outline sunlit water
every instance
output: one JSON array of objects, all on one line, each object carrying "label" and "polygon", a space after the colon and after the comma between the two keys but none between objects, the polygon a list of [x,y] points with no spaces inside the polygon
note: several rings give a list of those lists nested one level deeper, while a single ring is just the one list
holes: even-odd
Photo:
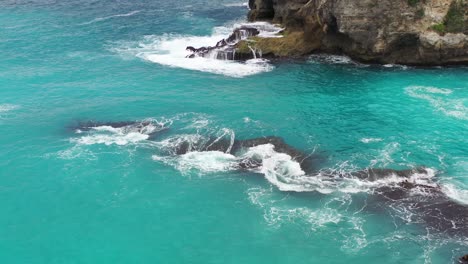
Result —
[{"label": "sunlit water", "polygon": [[[236,167],[237,157],[221,152],[192,152],[178,156],[166,154],[178,142],[217,137],[233,140],[275,135],[306,153],[321,155],[320,169],[346,172],[368,167],[402,169],[426,166],[433,174],[415,175],[413,180],[437,182],[447,196],[461,204],[468,202],[468,68],[413,68],[396,65],[374,66],[359,64],[343,56],[314,56],[305,61],[272,63],[264,60],[249,61],[245,63],[185,58],[185,46],[213,45],[244,20],[247,10],[243,2],[201,0],[187,1],[5,1],[0,2],[0,255],[3,263],[448,263],[468,252],[467,239],[434,232],[417,220],[416,212],[405,206],[369,209],[376,184],[389,184],[392,179],[376,183],[348,180],[330,183],[316,175],[308,175],[288,157],[268,145],[259,146],[242,155],[262,157],[263,167],[254,171],[239,171]],[[100,126],[87,131],[70,130],[78,121],[122,121],[145,120],[152,124],[143,131]]]}]

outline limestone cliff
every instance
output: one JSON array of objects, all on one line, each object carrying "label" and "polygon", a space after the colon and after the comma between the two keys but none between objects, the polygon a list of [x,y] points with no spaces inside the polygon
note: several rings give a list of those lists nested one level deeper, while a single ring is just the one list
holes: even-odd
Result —
[{"label": "limestone cliff", "polygon": [[[251,42],[268,55],[277,57],[290,56],[302,56],[315,51],[346,54],[356,59],[371,62],[422,65],[468,64],[468,27],[467,23],[468,9],[467,0],[249,0],[249,21],[265,20],[281,24],[285,27],[285,39],[255,40]],[[281,45],[281,49],[275,48]]]}]

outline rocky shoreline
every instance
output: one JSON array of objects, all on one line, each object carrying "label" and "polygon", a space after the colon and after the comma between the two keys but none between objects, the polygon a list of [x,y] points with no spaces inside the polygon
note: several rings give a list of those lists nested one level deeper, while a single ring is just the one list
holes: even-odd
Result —
[{"label": "rocky shoreline", "polygon": [[[384,0],[376,2],[369,0],[265,0],[249,0],[250,11],[248,15],[250,21],[262,20],[280,24],[285,28],[282,39],[249,39],[255,47],[262,50],[265,56],[276,57],[300,57],[316,52],[323,52],[333,54],[345,54],[356,60],[369,63],[419,65],[468,65],[468,29],[467,25],[468,7],[466,0]],[[245,51],[242,41],[238,47],[240,52]]]},{"label": "rocky shoreline", "polygon": [[323,53],[345,55],[357,61],[366,63],[389,64],[400,64],[416,66],[468,65],[468,5],[465,0],[384,0],[376,3],[372,0],[309,0],[250,0],[248,17],[251,22],[265,21],[276,25],[283,30],[269,36],[260,36],[257,26],[243,26],[235,29],[232,35],[210,47],[186,47],[192,53],[189,57],[205,57],[232,60],[246,60],[260,57],[270,59],[299,59],[314,53]]}]

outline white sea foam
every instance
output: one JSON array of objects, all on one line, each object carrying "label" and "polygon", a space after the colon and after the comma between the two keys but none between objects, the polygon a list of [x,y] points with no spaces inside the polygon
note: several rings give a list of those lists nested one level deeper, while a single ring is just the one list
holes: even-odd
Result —
[{"label": "white sea foam", "polygon": [[195,151],[193,152],[189,152],[178,157],[162,157],[157,155],[153,155],[153,160],[162,162],[173,166],[182,173],[184,174],[194,170],[201,174],[234,170],[237,166],[237,160],[235,156],[218,151],[211,151],[199,152]]},{"label": "white sea foam", "polygon": [[232,3],[224,4],[224,6],[229,7],[248,7],[248,2],[240,2],[238,3]]},{"label": "white sea foam", "polygon": [[200,47],[213,46],[219,41],[227,37],[232,33],[234,29],[244,25],[258,28],[260,31],[260,37],[281,37],[277,34],[283,29],[271,24],[264,22],[257,22],[253,23],[233,23],[227,26],[213,28],[213,34],[209,36],[194,36],[167,34],[160,36],[147,36],[142,40],[137,43],[122,43],[117,47],[112,47],[111,50],[123,55],[129,55],[138,57],[145,60],[167,66],[224,75],[226,76],[239,78],[273,70],[274,68],[267,60],[261,59],[254,59],[243,62],[200,57],[192,58],[187,58],[191,53],[185,50],[187,46]]},{"label": "white sea foam", "polygon": [[109,145],[115,144],[118,145],[126,145],[130,143],[134,143],[145,140],[150,136],[135,132],[132,132],[127,134],[120,133],[116,133],[109,135],[96,135],[84,136],[80,138],[73,141],[79,144],[86,145],[102,144]]},{"label": "white sea foam", "polygon": [[87,25],[95,23],[118,17],[127,17],[132,16],[142,11],[140,10],[136,10],[128,13],[112,15],[110,16],[96,18],[90,21],[79,24],[80,25]]},{"label": "white sea foam", "polygon": [[281,190],[286,191],[297,191],[302,190],[301,177],[305,175],[305,173],[301,168],[299,163],[293,160],[291,156],[283,153],[279,153],[274,150],[274,145],[270,144],[266,144],[249,148],[247,152],[243,156],[243,158],[249,158],[257,161],[261,161],[261,166],[256,170],[264,175],[268,181],[276,186]]},{"label": "white sea foam", "polygon": [[205,72],[224,75],[239,78],[264,72],[272,71],[273,67],[265,61],[258,60],[256,61],[251,60],[244,63],[232,61],[203,58],[199,57],[190,59],[183,57],[175,57],[171,53],[166,55],[152,54],[146,54],[141,57],[153,62],[172,67],[176,67]]},{"label": "white sea foam", "polygon": [[[302,169],[299,162],[295,161],[292,157],[284,153],[276,152],[274,145],[270,144],[259,145],[246,149],[243,154],[236,156],[218,151],[200,151],[200,147],[206,139],[202,136],[197,134],[176,135],[154,144],[171,156],[153,155],[154,160],[163,162],[174,167],[183,173],[197,171],[202,174],[214,172],[238,170],[240,162],[248,161],[258,165],[251,168],[252,172],[263,174],[268,181],[282,191],[306,192],[317,191],[325,194],[334,192],[349,193],[367,192],[383,186],[397,186],[406,180],[416,184],[435,186],[432,182],[436,170],[428,169],[423,173],[415,173],[406,178],[394,174],[390,174],[384,178],[373,181],[358,178],[353,175],[357,169],[346,164],[340,164],[334,168],[325,170],[312,175],[306,174]],[[175,150],[184,143],[184,155],[176,155]],[[225,138],[230,136],[221,132],[220,138]],[[382,157],[387,161],[388,157]],[[233,135],[230,140],[233,141]]]},{"label": "white sea foam", "polygon": [[462,189],[458,188],[452,183],[445,183],[441,185],[442,189],[442,190],[447,196],[456,201],[462,203],[466,205],[468,205],[468,189]]},{"label": "white sea foam", "polygon": [[370,160],[369,168],[370,167],[382,167],[382,168],[386,167],[391,164],[394,163],[394,154],[398,152],[399,151],[401,146],[398,142],[393,142],[386,144],[376,157]]},{"label": "white sea foam", "polygon": [[453,98],[449,96],[453,94],[453,90],[444,88],[433,87],[423,86],[411,86],[406,88],[406,93],[410,96],[415,98],[422,99],[427,101],[437,110],[443,113],[448,116],[464,120],[468,120],[468,109],[467,102],[465,98]]},{"label": "white sea foam", "polygon": [[18,109],[19,107],[18,105],[8,104],[0,104],[0,114],[3,113],[9,112],[13,110]]},{"label": "white sea foam", "polygon": [[368,144],[366,143],[380,142],[384,140],[380,138],[362,138],[359,140],[363,143],[364,143]]},{"label": "white sea foam", "polygon": [[82,136],[78,138],[72,138],[71,141],[79,145],[92,145],[97,144],[114,145],[125,145],[147,140],[150,134],[166,128],[171,124],[171,120],[158,121],[154,120],[147,120],[143,122],[120,127],[114,127],[107,125],[92,127],[86,133],[79,129],[75,132]]}]

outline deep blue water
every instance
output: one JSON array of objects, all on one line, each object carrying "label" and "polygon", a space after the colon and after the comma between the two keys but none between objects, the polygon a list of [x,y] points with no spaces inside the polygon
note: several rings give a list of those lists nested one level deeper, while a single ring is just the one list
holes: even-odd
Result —
[{"label": "deep blue water", "polygon": [[[468,251],[468,239],[436,231],[420,220],[417,210],[410,205],[381,205],[375,199],[375,189],[392,181],[373,183],[356,180],[323,181],[314,175],[296,175],[296,168],[281,156],[273,156],[267,161],[286,168],[284,176],[264,162],[265,171],[240,171],[231,167],[234,156],[218,152],[194,152],[180,156],[169,156],[164,152],[179,141],[213,137],[244,139],[273,135],[281,137],[291,146],[319,157],[317,164],[319,170],[331,169],[344,173],[369,167],[403,169],[423,166],[435,171],[435,175],[415,175],[412,180],[435,182],[449,198],[460,204],[468,204],[468,69],[463,67],[443,68],[411,68],[394,65],[380,66],[358,64],[341,57],[314,57],[304,61],[271,63],[253,62],[245,64],[219,61],[183,59],[184,47],[194,43],[211,43],[243,21],[248,9],[239,2],[203,0],[159,1],[50,1],[42,0],[24,1],[2,0],[0,4],[0,250],[1,263],[344,263],[451,263]],[[146,134],[100,126],[90,131],[77,131],[74,125],[87,120],[107,122],[146,120],[168,128],[148,140]]]}]

